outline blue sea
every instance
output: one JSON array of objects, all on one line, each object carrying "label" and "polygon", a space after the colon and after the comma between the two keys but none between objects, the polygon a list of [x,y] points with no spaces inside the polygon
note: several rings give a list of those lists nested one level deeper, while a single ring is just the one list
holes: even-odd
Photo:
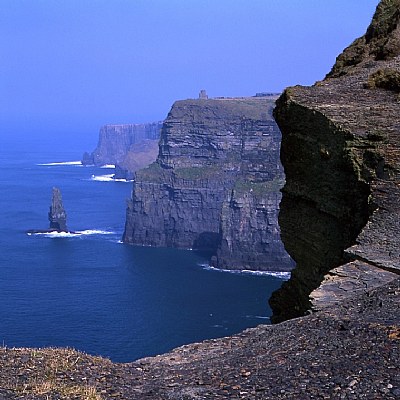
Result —
[{"label": "blue sea", "polygon": [[[282,284],[282,277],[277,276],[222,272],[207,268],[207,255],[188,250],[140,247],[122,244],[120,240],[124,229],[126,199],[131,195],[131,183],[111,181],[112,169],[80,166],[79,161],[84,150],[94,149],[95,142],[66,136],[59,138],[42,136],[20,139],[11,137],[2,139],[0,154],[0,345],[11,347],[33,347],[56,346],[71,347],[95,355],[105,356],[116,362],[128,362],[146,356],[156,355],[187,343],[234,334],[246,328],[269,322],[270,311],[267,298]],[[28,229],[47,229],[47,218],[53,185],[61,189],[69,229],[77,233],[72,235],[25,234]]]}]

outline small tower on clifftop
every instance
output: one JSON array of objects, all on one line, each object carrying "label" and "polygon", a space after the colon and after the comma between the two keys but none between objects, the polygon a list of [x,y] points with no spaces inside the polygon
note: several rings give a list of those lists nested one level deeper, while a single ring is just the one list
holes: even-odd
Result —
[{"label": "small tower on clifftop", "polygon": [[63,206],[62,200],[61,193],[59,189],[53,186],[52,193],[52,201],[48,215],[49,220],[50,224],[50,229],[56,230],[59,232],[68,232],[66,224],[66,212]]},{"label": "small tower on clifftop", "polygon": [[204,90],[200,90],[199,97],[199,99],[208,99],[208,94],[207,96],[206,90],[202,89]]}]

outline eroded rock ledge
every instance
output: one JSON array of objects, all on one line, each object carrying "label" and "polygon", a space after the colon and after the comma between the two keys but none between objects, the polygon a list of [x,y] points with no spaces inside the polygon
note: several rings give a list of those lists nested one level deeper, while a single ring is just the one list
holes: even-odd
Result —
[{"label": "eroded rock ledge", "polygon": [[[354,292],[350,282],[371,281],[371,275],[382,282],[392,279],[400,272],[400,108],[396,81],[400,68],[400,52],[400,1],[382,1],[366,35],[356,41],[338,57],[336,64],[327,78],[311,87],[294,87],[287,89],[278,101],[274,114],[283,136],[281,156],[286,175],[280,217],[282,236],[286,248],[297,264],[290,280],[272,296],[270,303],[273,308],[275,322],[302,315],[313,306],[309,295],[318,300],[313,308],[321,308],[324,297],[330,305],[335,296],[337,300]],[[338,266],[326,279],[320,287],[325,275]],[[349,285],[344,285],[345,274]]]}]

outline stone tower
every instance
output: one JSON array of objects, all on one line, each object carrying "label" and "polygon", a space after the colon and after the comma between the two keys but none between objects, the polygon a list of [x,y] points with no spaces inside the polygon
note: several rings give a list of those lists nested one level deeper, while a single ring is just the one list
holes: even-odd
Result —
[{"label": "stone tower", "polygon": [[200,90],[199,97],[199,99],[208,99],[208,94],[207,96],[206,90],[202,89],[204,90]]}]

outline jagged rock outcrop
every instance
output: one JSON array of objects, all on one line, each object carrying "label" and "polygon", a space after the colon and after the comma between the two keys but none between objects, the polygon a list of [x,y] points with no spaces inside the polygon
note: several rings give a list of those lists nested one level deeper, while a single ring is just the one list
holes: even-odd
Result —
[{"label": "jagged rock outcrop", "polygon": [[[286,179],[281,206],[280,225],[285,246],[297,264],[291,278],[270,300],[276,321],[302,315],[312,306],[309,296],[321,283],[325,274],[340,266],[328,275],[318,292],[313,292],[312,297],[316,299],[336,297],[341,298],[352,293],[355,286],[349,283],[357,276],[357,281],[364,281],[364,288],[377,281],[369,278],[374,275],[384,282],[400,273],[400,105],[396,88],[396,76],[400,72],[399,39],[400,1],[381,1],[366,35],[357,40],[338,57],[335,65],[327,78],[311,87],[295,87],[287,89],[278,101],[274,114],[283,134],[281,156],[286,175]],[[316,308],[321,308],[323,303],[319,302]],[[348,286],[344,285],[344,275]]]},{"label": "jagged rock outcrop", "polygon": [[175,103],[163,125],[157,162],[136,173],[132,195],[132,200],[128,203],[126,224],[123,241],[132,244],[158,246],[168,246],[209,250],[217,254],[212,259],[213,266],[226,268],[287,270],[291,268],[291,262],[280,241],[277,213],[283,176],[279,156],[280,133],[272,117],[274,98],[203,99],[179,101]]},{"label": "jagged rock outcrop", "polygon": [[158,141],[160,137],[162,122],[153,122],[155,123],[138,124],[105,125],[100,129],[98,145],[92,153],[85,152],[82,158],[82,165],[97,165],[99,166],[108,164],[116,166],[116,174],[115,178],[126,179],[131,179],[136,170],[146,167],[157,158],[158,150]]},{"label": "jagged rock outcrop", "polygon": [[49,223],[50,221],[49,230],[55,230],[59,232],[68,232],[66,221],[67,216],[63,204],[60,189],[53,187],[52,192],[52,200],[48,215]]}]

